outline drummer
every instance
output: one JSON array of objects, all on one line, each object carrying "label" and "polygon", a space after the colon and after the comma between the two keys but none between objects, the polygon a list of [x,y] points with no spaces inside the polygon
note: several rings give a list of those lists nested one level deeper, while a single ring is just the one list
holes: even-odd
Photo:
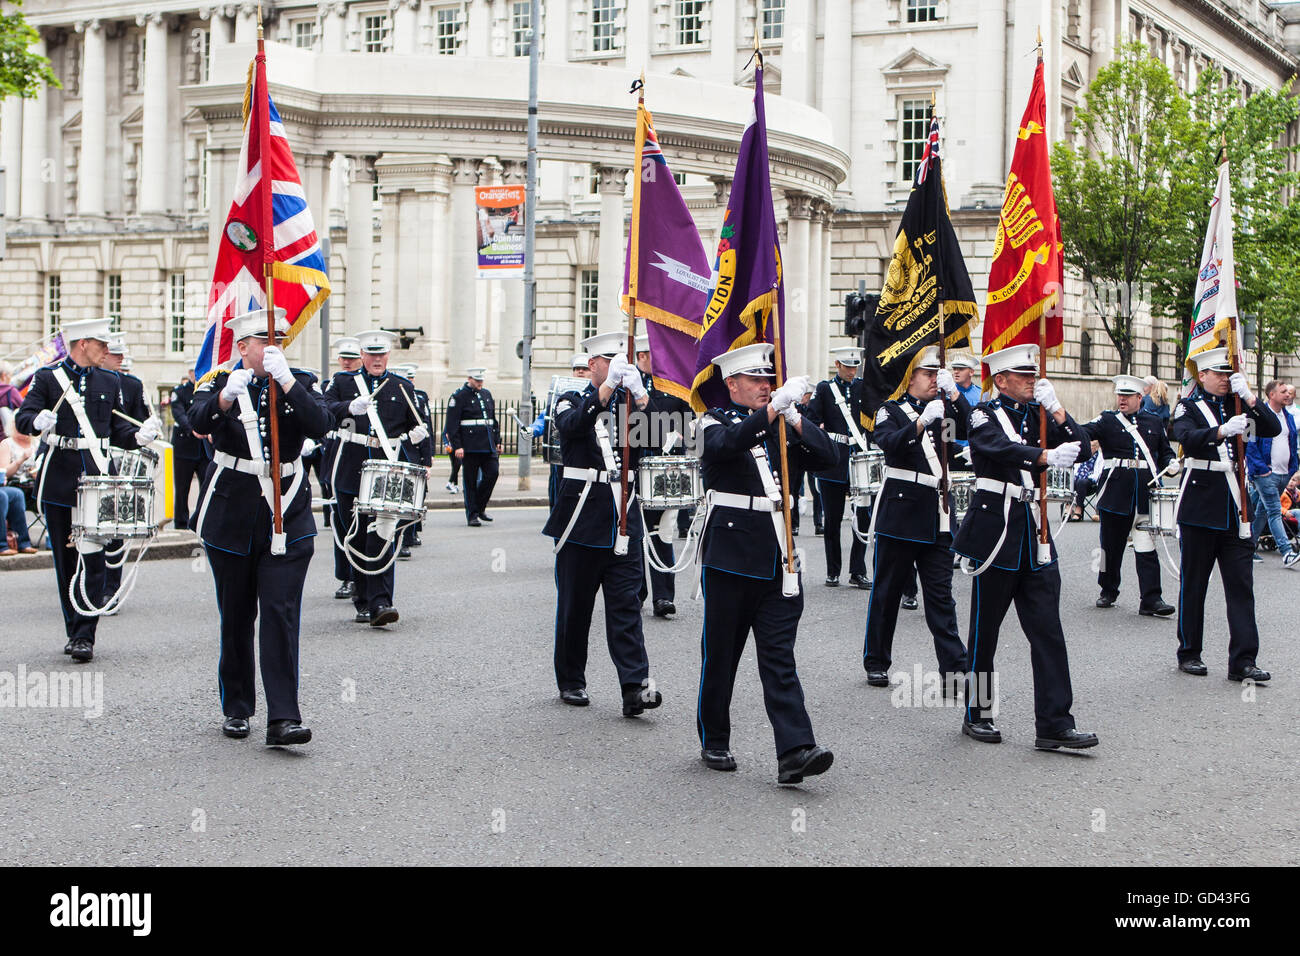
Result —
[{"label": "drummer", "polygon": [[[321,461],[321,476],[328,476],[328,488],[322,487],[324,497],[336,499],[334,504],[328,507],[325,524],[334,528],[334,576],[340,583],[334,594],[335,599],[351,599],[354,594],[354,572],[339,543],[350,525],[351,515],[341,517],[335,489],[336,470],[340,443],[337,428],[332,428],[326,435],[322,444]],[[331,388],[340,376],[346,377],[356,372],[361,366],[361,354],[358,339],[349,336],[338,339],[335,345],[339,369],[331,377]]]},{"label": "drummer", "polygon": [[[392,366],[393,373],[412,383],[416,408],[425,427],[431,432],[431,422],[429,410],[429,401],[427,392],[414,388],[414,376],[419,367],[413,363],[405,363]],[[403,440],[403,459],[420,463],[426,470],[426,476],[432,464],[432,438],[427,435],[422,442],[413,442],[409,437]],[[412,556],[411,547],[419,544],[418,531],[422,529],[422,522],[411,523],[404,531],[398,555],[399,559],[408,560]]]},{"label": "drummer", "polygon": [[1081,426],[1090,439],[1099,443],[1102,456],[1101,492],[1099,497],[1101,561],[1098,574],[1100,593],[1095,605],[1099,608],[1113,607],[1120,593],[1121,570],[1125,547],[1131,533],[1140,592],[1139,614],[1145,616],[1169,616],[1176,610],[1162,599],[1160,565],[1150,531],[1134,529],[1135,519],[1150,513],[1150,488],[1163,475],[1177,475],[1180,465],[1171,447],[1161,417],[1140,410],[1146,382],[1133,375],[1114,376],[1117,409],[1105,411]]},{"label": "drummer", "polygon": [[959,676],[965,673],[967,654],[958,632],[952,586],[953,567],[951,547],[955,526],[951,493],[942,488],[942,457],[950,452],[945,432],[964,439],[971,407],[956,385],[952,373],[942,367],[937,346],[926,347],[914,366],[907,390],[900,398],[883,403],[876,413],[873,438],[885,455],[884,483],[876,498],[871,525],[874,543],[874,586],[868,602],[863,664],[869,686],[888,687],[892,644],[901,596],[917,572],[925,599],[925,617],[934,641],[945,696],[955,696]]},{"label": "drummer", "polygon": [[109,475],[108,445],[126,448],[143,447],[160,435],[156,420],[146,419],[142,426],[133,425],[120,416],[124,409],[116,375],[98,367],[106,352],[110,338],[108,317],[66,323],[60,330],[69,353],[62,361],[36,370],[25,400],[15,416],[16,428],[31,436],[41,433],[45,452],[38,478],[37,498],[49,537],[67,640],[64,651],[78,662],[92,661],[98,617],[79,614],[69,598],[69,583],[76,572],[80,555],[84,569],[86,594],[98,597],[103,591],[105,566],[102,547],[84,539],[75,545],[71,540],[73,510],[77,502],[77,483],[82,474]]}]

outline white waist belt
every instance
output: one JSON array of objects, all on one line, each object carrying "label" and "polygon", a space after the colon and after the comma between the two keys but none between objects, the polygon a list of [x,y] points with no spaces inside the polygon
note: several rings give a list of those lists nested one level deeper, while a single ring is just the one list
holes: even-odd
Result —
[{"label": "white waist belt", "polygon": [[1146,467],[1146,463],[1142,460],[1138,459],[1111,459],[1103,462],[1102,469],[1106,471],[1122,468],[1141,469]]},{"label": "white waist belt", "polygon": [[1026,502],[1039,499],[1039,488],[1027,489],[1020,485],[988,478],[980,477],[976,479],[976,489],[980,491],[986,491],[1005,496],[1005,497]]},{"label": "white waist belt", "polygon": [[938,488],[939,478],[931,474],[885,466],[883,478],[898,480],[923,485],[930,488]]},{"label": "white waist belt", "polygon": [[751,496],[724,492],[710,491],[709,496],[711,502],[714,506],[727,507],[760,512],[771,513],[781,510],[781,503],[764,496]]},{"label": "white waist belt", "polygon": [[851,436],[837,433],[826,432],[827,437],[831,439],[832,441],[843,444],[855,444]]},{"label": "white waist belt", "polygon": [[[354,432],[348,432],[339,432],[337,436],[340,440],[366,446],[372,448],[381,448],[382,444],[377,436],[370,436],[364,435]],[[409,432],[398,436],[394,440],[399,442],[408,440]]]},{"label": "white waist belt", "polygon": [[588,482],[611,483],[611,477],[609,472],[601,470],[580,468],[571,466],[563,466],[562,478]]},{"label": "white waist belt", "polygon": [[1189,458],[1185,458],[1184,463],[1186,468],[1194,470],[1202,470],[1229,473],[1233,471],[1234,467],[1232,463],[1218,460],[1208,460]]},{"label": "white waist belt", "polygon": [[[222,467],[234,470],[242,473],[263,477],[270,477],[270,463],[237,457],[221,451],[214,451],[213,460]],[[298,473],[301,469],[301,459],[296,459],[292,462],[285,462],[281,464],[281,477],[289,477]]]},{"label": "white waist belt", "polygon": [[462,426],[488,426],[494,423],[494,420],[482,419],[475,420],[462,420],[459,424]]},{"label": "white waist belt", "polygon": [[103,438],[66,437],[62,436],[47,436],[46,440],[52,447],[62,450],[87,450],[93,447],[104,449],[108,447],[109,439]]}]

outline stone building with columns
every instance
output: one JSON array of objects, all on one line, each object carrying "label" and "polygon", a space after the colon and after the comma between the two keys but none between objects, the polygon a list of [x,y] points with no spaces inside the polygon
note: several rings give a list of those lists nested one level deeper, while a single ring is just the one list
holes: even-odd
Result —
[{"label": "stone building with columns", "polygon": [[[925,114],[933,93],[943,122],[945,173],[953,216],[981,299],[1013,137],[1033,71],[1034,34],[1042,26],[1049,81],[1049,136],[1066,137],[1084,89],[1123,39],[1142,38],[1187,88],[1212,61],[1243,91],[1280,85],[1297,70],[1300,18],[1260,0],[542,0],[536,359],[540,380],[563,368],[581,337],[622,324],[618,300],[629,203],[634,101],[626,89],[643,68],[661,142],[709,249],[714,247],[753,87],[749,59],[757,32],[765,49],[773,185],[786,263],[789,366],[821,375],[829,346],[842,343],[842,296],[861,282],[878,289],[927,128]],[[518,394],[523,293],[520,281],[475,279],[473,186],[523,181],[527,91],[528,0],[284,0],[263,5],[270,81],[321,236],[330,242],[332,335],[377,325],[407,330],[423,384],[439,394],[454,388],[468,365],[487,365],[497,395]],[[227,210],[239,141],[244,81],[256,38],[257,5],[29,0],[25,10],[62,84],[28,100],[6,99],[0,118],[0,161],[5,167],[6,258],[0,263],[0,356],[18,357],[60,321],[110,313],[128,333],[140,375],[164,388],[179,377],[202,340],[213,249]],[[1060,371],[1093,392],[1114,368],[1104,334],[1073,289],[1066,302],[1070,342]],[[1168,330],[1145,329],[1135,371],[1176,375]],[[320,365],[318,330],[295,345],[295,362]]]}]

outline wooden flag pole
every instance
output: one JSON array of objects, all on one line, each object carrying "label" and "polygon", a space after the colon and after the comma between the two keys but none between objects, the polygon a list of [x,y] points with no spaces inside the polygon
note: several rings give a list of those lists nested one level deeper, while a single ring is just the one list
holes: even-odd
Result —
[{"label": "wooden flag pole", "polygon": [[[1039,476],[1040,507],[1039,538],[1040,544],[1047,546],[1050,540],[1048,521],[1047,478],[1047,470],[1043,469]],[[1047,345],[1047,311],[1045,307],[1040,314],[1038,339],[1039,349],[1039,379],[1046,379]],[[1040,447],[1046,455],[1047,448],[1047,417],[1045,412],[1040,406],[1039,415],[1040,422],[1039,433]],[[1039,26],[1037,37],[1037,54],[1039,65],[1043,59],[1042,34]]]},{"label": "wooden flag pole", "polygon": [[[936,242],[936,259],[938,277],[937,294],[937,314],[939,334],[939,358],[941,369],[946,367],[946,339],[944,305],[943,264],[941,255],[942,243]],[[948,457],[949,445],[949,437],[945,419],[945,425],[941,430],[939,451],[941,468],[940,484],[938,490],[939,502],[942,513],[948,514],[949,510],[947,496],[950,482]],[[936,94],[932,90],[931,99],[931,118],[933,123],[937,102]],[[942,182],[940,182],[940,193],[942,196]]]},{"label": "wooden flag pole", "polygon": [[[272,178],[270,174],[269,86],[266,76],[263,31],[259,6],[257,53],[266,101],[261,103],[263,115],[258,132],[264,193],[262,238],[264,263],[264,287],[268,322],[267,348],[277,344],[273,268],[274,240],[272,194]],[[271,377],[268,383],[269,395],[269,434],[271,445],[271,484],[273,491],[273,530],[276,535],[283,535],[283,523],[280,474],[281,470],[278,411],[279,387]],[[258,94],[255,83],[254,95]]]},{"label": "wooden flag pole", "polygon": [[[637,119],[635,137],[633,204],[629,239],[627,362],[636,369],[635,356],[636,316],[639,270],[639,221],[641,190],[641,168],[643,157],[645,136],[641,116],[644,106],[644,72],[634,89],[638,92]],[[632,392],[627,390],[625,410],[620,423],[620,481],[621,495],[618,534],[626,538],[629,492],[630,450],[628,446],[629,421],[633,408]]]},{"label": "wooden flag pole", "polygon": [[[785,414],[778,414],[778,440],[781,476],[782,509],[784,518],[787,570],[792,574],[796,572],[793,541],[789,469],[787,449],[787,437]],[[773,322],[774,359],[777,388],[785,383],[780,332],[781,324],[778,305],[774,305],[767,319]]]},{"label": "wooden flag pole", "polygon": [[[1247,508],[1247,496],[1245,474],[1245,455],[1243,438],[1240,434],[1235,437],[1236,454],[1235,469],[1239,492],[1239,502],[1240,520],[1243,526],[1249,524]],[[1236,315],[1229,315],[1229,346],[1231,367],[1234,373],[1241,372],[1238,357],[1238,328]],[[1234,393],[1234,412],[1237,416],[1243,413],[1241,396]]]}]

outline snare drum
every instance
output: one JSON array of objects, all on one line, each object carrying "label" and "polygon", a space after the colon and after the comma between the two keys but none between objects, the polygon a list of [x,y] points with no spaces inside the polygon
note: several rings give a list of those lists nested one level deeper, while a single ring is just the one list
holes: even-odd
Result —
[{"label": "snare drum", "polygon": [[883,484],[885,465],[884,452],[878,449],[871,449],[867,451],[859,451],[851,454],[849,463],[850,493],[854,498],[871,498],[878,492]]},{"label": "snare drum", "polygon": [[404,462],[391,462],[384,459],[372,459],[363,464],[355,508],[363,515],[395,517],[399,520],[421,519],[425,513],[426,471],[421,465]]},{"label": "snare drum", "polygon": [[1067,466],[1065,467],[1049,467],[1047,473],[1047,500],[1057,502],[1072,502],[1075,496],[1074,487],[1074,467]]},{"label": "snare drum", "polygon": [[153,537],[155,530],[153,522],[154,488],[152,479],[147,477],[82,475],[78,480],[77,503],[72,520],[74,536],[81,536],[102,542],[118,539],[137,539]]},{"label": "snare drum", "polygon": [[1179,491],[1173,488],[1153,488],[1149,496],[1149,514],[1139,515],[1136,524],[1137,530],[1160,534],[1174,534],[1177,529],[1176,505]]},{"label": "snare drum", "polygon": [[114,472],[119,476],[141,478],[153,478],[158,465],[159,456],[156,452],[148,448],[143,448],[128,450],[114,447],[110,449],[110,461]]},{"label": "snare drum", "polygon": [[952,474],[949,479],[952,498],[953,526],[961,522],[969,508],[974,491],[976,475],[971,474]]},{"label": "snare drum", "polygon": [[656,456],[641,459],[638,467],[637,490],[644,509],[651,510],[688,509],[697,506],[703,498],[702,479],[699,460],[691,456]]}]

